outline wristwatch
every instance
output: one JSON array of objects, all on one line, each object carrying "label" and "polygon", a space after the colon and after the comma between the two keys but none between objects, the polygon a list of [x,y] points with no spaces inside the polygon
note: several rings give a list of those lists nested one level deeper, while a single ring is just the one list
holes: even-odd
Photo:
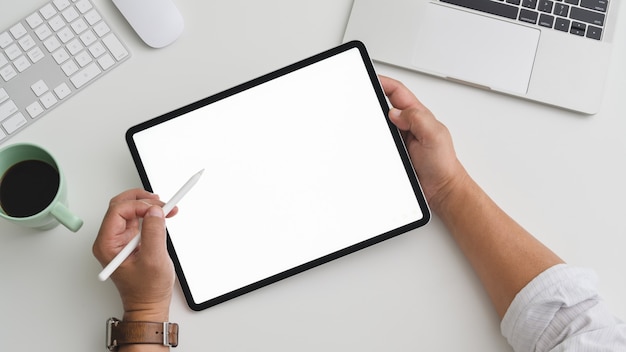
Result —
[{"label": "wristwatch", "polygon": [[159,344],[170,347],[177,347],[178,343],[178,324],[167,322],[126,321],[122,321],[113,317],[107,320],[106,329],[106,345],[109,351],[117,351],[121,345],[132,344]]}]

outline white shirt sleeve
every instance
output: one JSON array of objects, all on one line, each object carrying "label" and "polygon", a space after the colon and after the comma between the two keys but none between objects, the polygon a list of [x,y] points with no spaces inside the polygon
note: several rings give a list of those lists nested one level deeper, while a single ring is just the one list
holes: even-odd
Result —
[{"label": "white shirt sleeve", "polygon": [[501,323],[501,332],[516,352],[545,351],[557,352],[566,351],[571,352],[626,351],[626,324],[613,316],[599,296],[596,286],[596,276],[591,270],[572,267],[562,264],[553,267],[540,274],[518,293],[508,309]]}]

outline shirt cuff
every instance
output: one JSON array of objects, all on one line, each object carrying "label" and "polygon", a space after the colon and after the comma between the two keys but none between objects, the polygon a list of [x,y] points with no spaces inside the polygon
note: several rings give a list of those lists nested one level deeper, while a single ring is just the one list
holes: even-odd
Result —
[{"label": "shirt cuff", "polygon": [[562,309],[572,307],[589,300],[599,300],[596,286],[597,276],[592,270],[568,266],[567,264],[558,264],[541,273],[529,283],[518,293],[509,307],[501,323],[501,332],[515,351],[535,351],[539,344],[554,343],[549,341],[540,341],[547,329],[551,329],[556,315]]}]

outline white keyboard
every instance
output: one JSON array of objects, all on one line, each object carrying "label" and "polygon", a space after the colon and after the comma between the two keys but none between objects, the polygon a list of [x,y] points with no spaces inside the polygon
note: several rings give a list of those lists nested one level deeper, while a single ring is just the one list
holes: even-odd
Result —
[{"label": "white keyboard", "polygon": [[100,13],[90,0],[53,0],[6,29],[0,31],[0,144],[32,124],[61,103],[67,100],[89,84],[113,69],[130,56],[129,51],[107,24]]}]

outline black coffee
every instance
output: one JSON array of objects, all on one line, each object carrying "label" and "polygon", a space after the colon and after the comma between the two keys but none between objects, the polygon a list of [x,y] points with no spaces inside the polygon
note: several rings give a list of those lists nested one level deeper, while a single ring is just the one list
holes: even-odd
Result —
[{"label": "black coffee", "polygon": [[6,214],[13,217],[26,217],[34,215],[45,209],[52,201],[56,195],[59,187],[60,176],[57,170],[46,162],[35,160],[28,160],[17,163],[7,170],[0,181],[0,205]]}]

